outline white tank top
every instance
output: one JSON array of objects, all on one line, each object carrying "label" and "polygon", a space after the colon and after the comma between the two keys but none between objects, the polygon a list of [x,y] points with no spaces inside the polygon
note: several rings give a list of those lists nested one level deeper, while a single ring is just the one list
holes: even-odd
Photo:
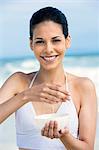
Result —
[{"label": "white tank top", "polygon": [[[36,114],[34,109],[33,106],[32,102],[29,102],[16,111],[15,115],[16,121],[16,132],[17,146],[21,148],[33,150],[66,150],[66,149],[63,143],[58,139],[52,139],[42,136],[39,130],[35,125],[34,122],[34,118]],[[72,135],[76,138],[78,137],[78,117],[75,106],[72,100],[72,98],[70,98],[70,100],[62,103],[56,113],[59,114],[68,113],[69,115],[69,130]],[[32,86],[37,75],[37,73],[36,73],[32,80],[30,85],[29,88]],[[67,77],[66,75],[66,88],[68,91],[68,86]]]}]

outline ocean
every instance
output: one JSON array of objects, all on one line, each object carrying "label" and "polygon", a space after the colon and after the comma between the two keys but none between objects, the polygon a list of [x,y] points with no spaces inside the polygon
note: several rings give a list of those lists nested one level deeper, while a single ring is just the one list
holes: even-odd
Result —
[{"label": "ocean", "polygon": [[[81,76],[89,77],[93,82],[95,84],[97,97],[98,113],[97,129],[96,133],[95,146],[95,150],[98,150],[99,148],[99,55],[93,55],[95,56],[89,55],[87,56],[65,56],[64,61],[63,59],[64,68],[66,71],[72,73],[76,75]],[[10,75],[17,71],[22,71],[26,73],[27,73],[38,70],[39,68],[39,64],[35,58],[33,57],[23,57],[25,58],[0,59],[0,87]],[[5,121],[0,126],[0,150],[17,150],[16,143],[15,129],[15,125],[14,114],[13,114]]]}]

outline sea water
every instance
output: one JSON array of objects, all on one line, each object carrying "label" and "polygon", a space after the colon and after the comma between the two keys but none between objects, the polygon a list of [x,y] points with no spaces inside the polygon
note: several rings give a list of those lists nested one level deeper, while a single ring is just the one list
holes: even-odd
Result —
[{"label": "sea water", "polygon": [[[99,55],[97,56],[98,55],[92,56],[65,56],[63,63],[65,71],[79,76],[83,76],[87,77],[91,79],[95,85],[96,89],[98,104],[99,102]],[[37,71],[39,68],[39,64],[37,60],[34,58],[28,57],[26,58],[19,58],[1,59],[0,62],[0,86],[2,86],[2,85],[9,76],[15,72],[20,71],[27,73],[34,71]],[[16,148],[16,144],[15,129],[15,125],[14,114],[13,114],[3,123],[0,126],[0,150],[15,150]],[[97,127],[96,137],[95,150],[98,150],[99,146],[99,123],[96,124],[98,124]],[[98,112],[99,110],[99,103],[98,105]]]}]

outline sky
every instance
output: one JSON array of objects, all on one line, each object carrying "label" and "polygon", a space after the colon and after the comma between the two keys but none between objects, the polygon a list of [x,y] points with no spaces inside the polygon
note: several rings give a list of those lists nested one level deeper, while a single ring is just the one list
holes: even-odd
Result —
[{"label": "sky", "polygon": [[33,13],[39,9],[46,6],[52,6],[57,8],[61,10],[66,16],[68,21],[69,27],[69,34],[70,32],[72,42],[71,43],[71,47],[68,51],[68,54],[89,54],[99,54],[99,0],[48,0],[0,0],[0,58],[12,57],[31,56],[33,55],[31,49],[30,51],[29,42],[29,21]]}]

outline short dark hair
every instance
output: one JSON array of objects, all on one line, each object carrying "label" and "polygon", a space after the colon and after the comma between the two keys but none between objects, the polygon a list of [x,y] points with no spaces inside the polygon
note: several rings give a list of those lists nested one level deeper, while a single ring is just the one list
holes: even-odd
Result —
[{"label": "short dark hair", "polygon": [[50,7],[46,7],[44,8],[43,8],[39,10],[33,14],[30,20],[30,38],[32,41],[33,34],[33,30],[37,24],[38,24],[44,21],[52,21],[61,25],[62,27],[63,33],[65,37],[65,39],[68,35],[68,25],[67,20],[65,16],[61,11],[56,8]]}]

